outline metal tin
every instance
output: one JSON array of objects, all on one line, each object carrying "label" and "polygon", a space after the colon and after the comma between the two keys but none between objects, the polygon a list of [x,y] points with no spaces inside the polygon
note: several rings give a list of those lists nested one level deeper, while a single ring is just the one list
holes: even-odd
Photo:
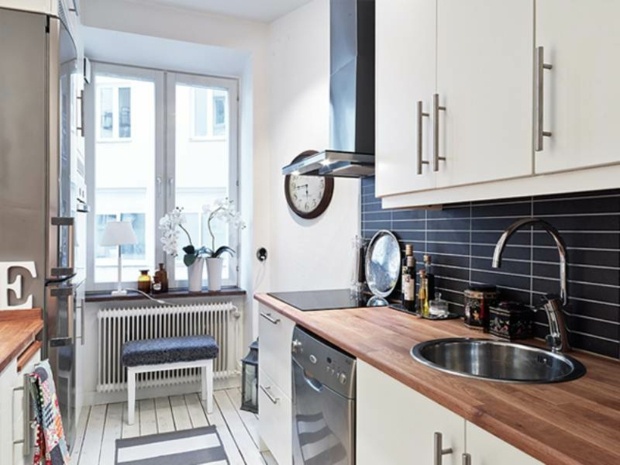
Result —
[{"label": "metal tin", "polygon": [[464,291],[464,321],[465,325],[473,329],[479,329],[488,332],[489,324],[489,310],[491,306],[495,305],[499,294],[495,285],[490,285],[482,284],[480,285],[472,285]]},{"label": "metal tin", "polygon": [[489,332],[494,335],[509,340],[526,339],[532,337],[533,331],[533,311],[526,306],[517,302],[500,302],[498,305],[490,307],[490,315]]}]

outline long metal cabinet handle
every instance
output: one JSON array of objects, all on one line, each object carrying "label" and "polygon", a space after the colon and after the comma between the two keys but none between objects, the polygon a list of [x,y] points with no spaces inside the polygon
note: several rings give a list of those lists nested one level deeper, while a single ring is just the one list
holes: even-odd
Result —
[{"label": "long metal cabinet handle", "polygon": [[75,342],[75,294],[71,293],[67,298],[67,332],[68,332],[67,336],[74,342]]},{"label": "long metal cabinet handle", "polygon": [[535,151],[539,152],[543,150],[543,137],[552,137],[552,132],[544,131],[544,70],[549,70],[553,69],[553,65],[544,63],[544,47],[541,46],[537,48],[536,58],[537,62],[536,83],[536,96],[537,106],[536,111],[537,115],[536,120],[536,134]]},{"label": "long metal cabinet handle", "polygon": [[433,169],[436,173],[439,169],[439,160],[444,161],[447,159],[444,157],[440,157],[439,154],[440,125],[439,120],[439,111],[446,111],[446,106],[439,106],[439,94],[434,94],[433,97]]},{"label": "long metal cabinet handle", "polygon": [[442,461],[443,455],[451,454],[454,450],[451,448],[443,448],[442,439],[442,433],[438,432],[434,432],[434,465],[442,465]]},{"label": "long metal cabinet handle", "polygon": [[81,299],[80,307],[81,319],[80,318],[81,324],[80,335],[81,341],[81,345],[83,346],[85,342],[85,299]]},{"label": "long metal cabinet handle", "polygon": [[463,453],[462,456],[462,465],[471,465],[471,455],[468,453]]},{"label": "long metal cabinet handle", "polygon": [[56,270],[61,274],[70,274],[75,267],[75,258],[74,254],[75,238],[75,218],[71,217],[52,217],[51,222],[52,226],[62,227],[63,226],[68,228],[68,263],[66,268],[62,267],[57,267]]},{"label": "long metal cabinet handle", "polygon": [[261,385],[259,385],[260,388],[265,394],[273,404],[277,404],[279,402],[279,398],[278,398],[272,395],[270,391],[271,389],[270,387],[266,387],[266,388]]},{"label": "long metal cabinet handle", "polygon": [[84,126],[84,113],[85,115],[84,106],[84,92],[83,88],[80,92],[80,94],[75,98],[79,101],[80,105],[80,124],[76,128],[80,133],[82,137],[85,137]]},{"label": "long metal cabinet handle", "polygon": [[423,117],[430,117],[429,113],[423,112],[423,101],[418,101],[417,104],[417,174],[420,175],[422,174],[422,166],[430,163],[423,159]]},{"label": "long metal cabinet handle", "polygon": [[270,322],[276,325],[280,323],[280,319],[276,318],[273,318],[270,313],[259,312],[260,316],[264,318]]}]

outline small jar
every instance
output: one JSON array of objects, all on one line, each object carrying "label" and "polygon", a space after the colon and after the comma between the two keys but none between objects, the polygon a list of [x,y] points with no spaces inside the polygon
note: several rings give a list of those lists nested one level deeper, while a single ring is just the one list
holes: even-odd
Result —
[{"label": "small jar", "polygon": [[489,308],[496,303],[499,294],[495,285],[480,284],[482,285],[472,285],[464,291],[464,321],[465,325],[471,328],[488,332],[489,328]]},{"label": "small jar", "polygon": [[523,304],[516,302],[510,302],[506,301],[490,307],[490,319],[489,332],[494,335],[501,338],[510,340],[525,339],[532,337],[533,331],[533,311]]},{"label": "small jar", "polygon": [[152,289],[153,293],[168,293],[168,281],[167,272],[165,268],[164,263],[159,263],[159,269],[154,273],[153,280]]},{"label": "small jar", "polygon": [[149,269],[144,269],[146,270],[140,270],[140,274],[138,278],[138,290],[139,290],[146,293],[150,293],[151,291],[151,278],[148,273]]},{"label": "small jar", "polygon": [[448,302],[442,299],[441,298],[441,293],[437,292],[435,295],[435,299],[429,302],[429,312],[430,316],[435,318],[446,317],[449,313]]}]

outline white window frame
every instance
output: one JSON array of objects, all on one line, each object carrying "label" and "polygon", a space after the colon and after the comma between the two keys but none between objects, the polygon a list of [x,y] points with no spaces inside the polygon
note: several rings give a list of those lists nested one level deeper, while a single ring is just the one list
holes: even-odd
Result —
[{"label": "white window frame", "polygon": [[[171,288],[186,288],[188,284],[187,280],[175,280],[175,258],[165,254],[160,240],[161,232],[157,227],[160,218],[176,206],[175,191],[175,178],[176,134],[175,125],[176,83],[226,89],[228,94],[229,174],[229,198],[239,207],[239,145],[238,80],[233,78],[224,78],[194,75],[169,71],[134,67],[96,62],[92,62],[93,84],[98,74],[105,74],[124,78],[149,80],[155,83],[155,139],[155,181],[157,193],[155,203],[155,242],[155,264],[165,262]],[[96,211],[95,184],[95,165],[96,143],[111,140],[106,138],[100,140],[98,124],[99,114],[95,109],[96,95],[96,86],[92,84],[85,87],[85,108],[87,125],[97,131],[86,132],[87,164],[86,180],[91,192],[89,200],[92,207],[88,215],[87,262],[87,276],[86,285],[88,290],[111,290],[116,287],[116,282],[108,283],[95,283],[95,249],[94,238]],[[231,229],[229,245],[237,252],[231,269],[229,278],[223,285],[238,285],[239,276],[238,271],[241,234]],[[135,280],[125,281],[121,284],[127,288],[135,288],[137,284],[137,275]],[[132,108],[132,119],[135,113]],[[126,138],[119,141],[130,140]]]},{"label": "white window frame", "polygon": [[[124,85],[111,83],[102,87],[112,90],[112,110],[113,120],[111,137],[103,137],[100,117],[101,119],[101,113],[100,108],[96,105],[95,115],[95,122],[97,142],[102,143],[130,143],[132,140],[132,136],[124,137],[120,137],[120,119],[119,96],[119,89],[127,87]],[[134,126],[133,123],[133,94],[130,93],[130,114],[131,121],[130,126],[132,135]]]},{"label": "white window frame", "polygon": [[[206,88],[207,92],[207,116],[206,127],[207,131],[206,135],[201,135],[197,134],[196,119],[196,95],[193,89],[192,93],[190,109],[191,133],[190,140],[197,141],[218,141],[225,140],[226,136],[215,135],[215,100],[218,96],[214,92],[215,88]],[[230,110],[227,114],[228,119],[224,123],[224,127],[229,127],[231,116]],[[228,94],[228,99],[230,99],[230,90]]]}]

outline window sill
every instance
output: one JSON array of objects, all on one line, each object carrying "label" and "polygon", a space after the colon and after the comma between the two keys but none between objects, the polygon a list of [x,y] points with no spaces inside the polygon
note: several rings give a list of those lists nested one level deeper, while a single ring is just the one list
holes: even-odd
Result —
[{"label": "window sill", "polygon": [[[185,288],[170,289],[167,293],[150,294],[155,299],[191,298],[204,297],[221,297],[242,296],[246,296],[246,291],[235,286],[223,286],[220,291],[212,291],[190,292]],[[85,302],[131,301],[140,300],[149,300],[145,296],[133,291],[128,291],[128,294],[124,296],[115,296],[111,295],[111,291],[86,291]]]}]

